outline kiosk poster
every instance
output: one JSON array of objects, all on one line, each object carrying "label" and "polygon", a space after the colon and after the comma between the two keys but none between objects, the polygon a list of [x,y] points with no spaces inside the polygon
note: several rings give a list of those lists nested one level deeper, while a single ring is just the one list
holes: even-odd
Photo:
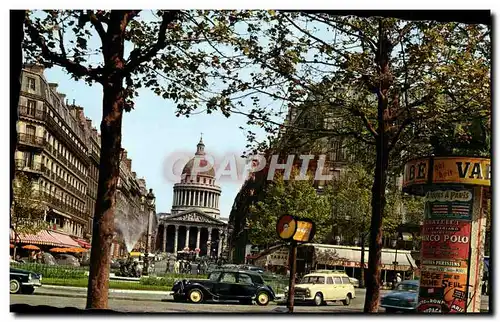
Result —
[{"label": "kiosk poster", "polygon": [[472,216],[472,206],[473,190],[461,187],[450,188],[448,187],[437,186],[434,190],[427,192],[425,198],[426,202],[425,209],[425,219],[454,219],[471,220]]},{"label": "kiosk poster", "polygon": [[467,274],[451,272],[446,272],[430,270],[428,267],[422,268],[419,292],[418,312],[424,312],[447,313],[461,313],[465,312],[467,301],[467,290],[466,286],[467,282]]},{"label": "kiosk poster", "polygon": [[470,221],[460,220],[437,219],[435,220],[425,220],[424,222],[422,234],[422,258],[426,259],[455,260],[468,259],[470,243],[471,223]]}]

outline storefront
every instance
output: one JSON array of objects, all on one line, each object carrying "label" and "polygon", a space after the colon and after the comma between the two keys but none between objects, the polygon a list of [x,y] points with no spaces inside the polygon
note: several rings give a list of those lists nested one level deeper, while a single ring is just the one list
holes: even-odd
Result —
[{"label": "storefront", "polygon": [[[361,275],[361,247],[320,244],[314,244],[308,243],[299,245],[297,252],[297,274],[302,275],[318,269],[345,270],[348,275],[359,279]],[[395,280],[395,274],[400,273],[403,278],[414,278],[417,267],[410,251],[385,248],[382,250],[381,265],[382,272],[381,281],[385,286]],[[286,268],[288,265],[288,247],[282,246],[258,255],[254,262],[258,266],[265,267],[269,269],[273,268],[277,271],[282,271],[276,267]],[[364,269],[368,268],[369,249],[366,246],[364,258]]]}]

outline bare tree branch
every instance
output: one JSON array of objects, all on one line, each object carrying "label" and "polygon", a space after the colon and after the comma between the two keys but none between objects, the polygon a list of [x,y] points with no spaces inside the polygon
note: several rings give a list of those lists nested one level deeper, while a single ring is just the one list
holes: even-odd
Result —
[{"label": "bare tree branch", "polygon": [[394,147],[398,141],[401,134],[405,128],[413,122],[413,118],[406,118],[400,126],[397,132],[394,136],[389,143],[388,150],[389,153]]},{"label": "bare tree branch", "polygon": [[347,59],[349,59],[349,55],[346,53],[335,49],[332,45],[327,43],[321,39],[313,35],[306,30],[305,30],[300,27],[291,19],[285,14],[283,15],[285,19],[289,21],[294,27],[306,35],[317,41],[343,57]]},{"label": "bare tree branch", "polygon": [[33,26],[31,20],[27,18],[25,22],[26,27],[32,41],[36,43],[40,48],[42,52],[42,57],[50,61],[59,66],[63,67],[70,73],[78,77],[87,77],[97,82],[101,82],[101,78],[100,74],[103,68],[88,68],[80,64],[70,60],[62,54],[55,53],[49,49],[43,36],[39,32],[37,28]]},{"label": "bare tree branch", "polygon": [[125,74],[133,71],[136,67],[152,58],[162,49],[167,45],[166,38],[166,31],[170,23],[177,19],[180,12],[180,10],[172,10],[170,11],[164,11],[162,18],[162,22],[158,34],[157,42],[148,48],[145,52],[141,53],[140,50],[135,50],[130,54],[129,61],[126,65],[123,71]]},{"label": "bare tree branch", "polygon": [[106,33],[101,22],[97,17],[93,10],[88,10],[88,14],[87,12],[90,21],[96,30],[101,40],[101,41],[103,45],[106,40]]}]

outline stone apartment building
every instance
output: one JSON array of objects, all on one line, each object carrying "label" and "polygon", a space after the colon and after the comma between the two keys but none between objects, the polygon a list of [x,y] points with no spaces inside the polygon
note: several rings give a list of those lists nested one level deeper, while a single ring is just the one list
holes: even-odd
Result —
[{"label": "stone apartment building", "polygon": [[[14,162],[16,170],[24,172],[32,181],[35,188],[42,191],[47,206],[45,219],[50,225],[50,230],[70,236],[77,240],[87,241],[88,247],[92,232],[92,223],[97,193],[100,156],[100,135],[90,119],[85,116],[82,107],[67,103],[65,95],[57,91],[58,84],[48,82],[44,75],[44,68],[37,65],[28,65],[23,68],[21,76],[22,82],[19,103],[19,119],[17,125],[18,136]],[[120,165],[120,178],[118,184],[118,193],[126,197],[123,199],[135,209],[140,207],[141,199],[147,192],[145,180],[137,177],[131,166],[132,161],[125,150]],[[34,242],[38,239],[32,238]]]},{"label": "stone apartment building", "polygon": [[43,68],[38,66],[29,66],[22,70],[22,83],[19,104],[19,120],[17,125],[18,143],[15,155],[15,167],[31,177],[36,188],[43,191],[48,208],[45,220],[51,224],[51,228],[77,237],[84,238],[88,232],[89,220],[89,215],[87,211],[87,181],[89,162],[88,149],[84,131],[78,120],[79,109],[65,103],[65,95],[57,92],[57,84],[47,82],[43,74]]}]

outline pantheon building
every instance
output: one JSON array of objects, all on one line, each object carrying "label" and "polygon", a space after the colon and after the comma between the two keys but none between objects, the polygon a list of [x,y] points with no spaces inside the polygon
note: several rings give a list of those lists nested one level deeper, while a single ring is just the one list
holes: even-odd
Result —
[{"label": "pantheon building", "polygon": [[205,172],[192,173],[192,168],[196,164],[203,168],[207,163],[205,156],[205,146],[201,138],[194,157],[187,162],[182,171],[180,182],[175,184],[173,190],[173,200],[171,213],[158,213],[159,224],[157,232],[157,245],[161,251],[173,254],[184,250],[199,251],[199,256],[219,257],[223,248],[227,245],[226,223],[220,220],[219,199],[222,190],[215,182],[215,171],[213,167]]}]

